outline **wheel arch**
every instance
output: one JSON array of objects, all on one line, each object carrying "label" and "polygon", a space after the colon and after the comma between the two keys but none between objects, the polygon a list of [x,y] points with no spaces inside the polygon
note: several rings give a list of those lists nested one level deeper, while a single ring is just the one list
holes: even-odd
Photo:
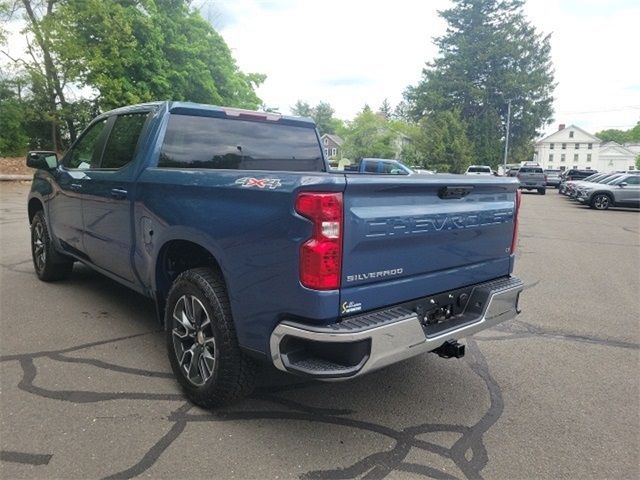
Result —
[{"label": "wheel arch", "polygon": [[615,204],[615,198],[612,192],[606,191],[607,190],[603,190],[601,191],[597,191],[592,193],[590,197],[588,205],[594,206],[593,205],[596,197],[600,195],[604,195],[608,197],[611,203],[610,206],[614,206]]},{"label": "wheel arch", "polygon": [[197,242],[178,238],[166,240],[159,249],[155,260],[153,278],[153,288],[158,320],[164,327],[164,311],[167,295],[175,278],[181,273],[190,269],[202,267],[210,268],[219,275],[222,281],[227,284],[220,262],[210,249]]},{"label": "wheel arch", "polygon": [[28,216],[29,224],[31,224],[35,215],[39,211],[44,211],[44,204],[40,199],[36,197],[32,197],[28,202]]}]

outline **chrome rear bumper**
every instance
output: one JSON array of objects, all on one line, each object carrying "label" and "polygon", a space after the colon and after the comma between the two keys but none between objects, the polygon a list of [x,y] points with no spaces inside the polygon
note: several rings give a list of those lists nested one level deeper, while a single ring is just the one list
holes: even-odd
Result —
[{"label": "chrome rear bumper", "polygon": [[[435,330],[423,325],[418,314],[401,306],[377,312],[346,318],[340,323],[319,327],[284,321],[277,325],[270,338],[271,357],[274,365],[281,370],[328,380],[335,380],[352,378],[422,353],[434,350],[447,341],[465,337],[513,318],[519,313],[518,306],[519,296],[525,285],[516,277],[506,277],[500,279],[475,285],[464,313],[453,321],[438,325]],[[332,349],[349,351],[351,345],[361,350],[365,347],[368,352],[346,365],[320,359],[291,360],[293,356],[284,350],[292,341]]]}]

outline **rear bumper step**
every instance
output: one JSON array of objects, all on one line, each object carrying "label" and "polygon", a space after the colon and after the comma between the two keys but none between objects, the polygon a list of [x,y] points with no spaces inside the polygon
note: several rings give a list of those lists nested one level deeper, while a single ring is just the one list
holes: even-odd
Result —
[{"label": "rear bumper step", "polygon": [[435,351],[447,342],[468,336],[513,318],[519,313],[518,300],[524,285],[517,277],[510,276],[472,286],[468,288],[437,295],[429,298],[438,298],[463,292],[469,296],[462,311],[443,322],[433,323],[426,321],[424,313],[412,302],[387,309],[347,318],[341,322],[320,327],[285,321],[277,325],[270,338],[271,357],[274,365],[281,370],[327,380],[335,380],[352,378],[425,352]]}]

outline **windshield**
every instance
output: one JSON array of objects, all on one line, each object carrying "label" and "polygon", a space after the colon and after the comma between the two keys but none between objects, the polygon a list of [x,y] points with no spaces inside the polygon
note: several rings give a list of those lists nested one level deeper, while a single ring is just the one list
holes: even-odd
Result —
[{"label": "windshield", "polygon": [[599,176],[599,174],[594,174],[582,179],[585,181],[591,181],[597,179]]},{"label": "windshield", "polygon": [[611,184],[615,182],[617,180],[621,178],[621,176],[619,175],[615,175],[611,177],[606,179],[602,182],[599,183],[606,184]]},{"label": "windshield", "polygon": [[491,171],[489,167],[469,167],[467,171],[470,173],[491,173]]},{"label": "windshield", "polygon": [[528,167],[522,167],[519,171],[519,173],[543,173],[543,169],[542,168],[534,167],[536,168]]}]

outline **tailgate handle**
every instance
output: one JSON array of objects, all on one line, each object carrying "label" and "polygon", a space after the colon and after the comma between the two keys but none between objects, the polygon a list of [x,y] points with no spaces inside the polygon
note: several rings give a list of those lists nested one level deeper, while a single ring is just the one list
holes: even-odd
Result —
[{"label": "tailgate handle", "polygon": [[442,199],[457,199],[462,198],[468,195],[473,190],[474,186],[447,186],[440,189],[438,195]]}]

